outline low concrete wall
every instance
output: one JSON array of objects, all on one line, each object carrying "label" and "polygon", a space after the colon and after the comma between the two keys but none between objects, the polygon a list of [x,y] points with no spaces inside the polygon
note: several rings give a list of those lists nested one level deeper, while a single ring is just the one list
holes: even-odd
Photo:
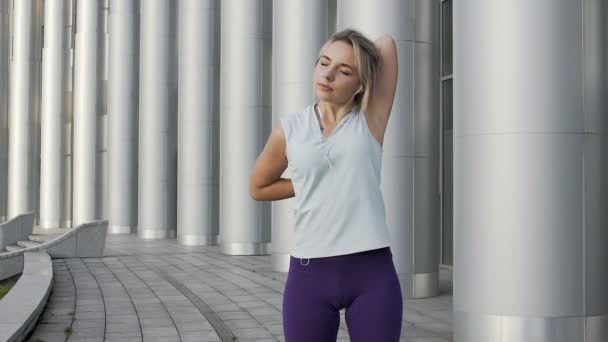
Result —
[{"label": "low concrete wall", "polygon": [[61,235],[54,239],[36,246],[17,251],[11,252],[0,253],[0,280],[8,278],[20,273],[24,266],[23,257],[23,252],[30,252],[45,251],[53,258],[86,257],[102,257],[104,252],[108,225],[108,220],[89,222],[78,226]]},{"label": "low concrete wall", "polygon": [[24,267],[24,262],[23,253],[15,253],[12,252],[4,254],[0,254],[0,281],[14,276],[22,272]]},{"label": "low concrete wall", "polygon": [[6,246],[12,245],[21,240],[27,240],[29,235],[32,233],[35,217],[35,213],[31,212],[27,213],[21,214],[10,220],[0,224],[0,251],[4,250]]},{"label": "low concrete wall", "polygon": [[0,341],[23,341],[35,325],[39,317],[47,302],[51,290],[53,278],[53,272],[51,259],[47,252],[42,251],[37,252],[26,252],[22,254],[24,261],[25,267],[21,276],[14,286],[0,302]]}]

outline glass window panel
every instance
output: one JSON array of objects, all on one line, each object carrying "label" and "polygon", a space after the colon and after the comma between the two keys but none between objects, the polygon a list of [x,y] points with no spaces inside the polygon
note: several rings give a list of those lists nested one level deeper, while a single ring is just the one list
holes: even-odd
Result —
[{"label": "glass window panel", "polygon": [[442,82],[442,104],[443,126],[443,130],[452,129],[453,127],[453,103],[452,98],[453,94],[452,85],[452,79],[447,79]]},{"label": "glass window panel", "polygon": [[442,47],[442,76],[444,76],[452,74],[452,7],[452,2],[453,1],[449,0],[442,3],[442,37],[441,41]]},{"label": "glass window panel", "polygon": [[453,79],[447,79],[442,82],[441,94],[442,98],[443,133],[442,154],[443,165],[442,170],[442,216],[442,264],[449,265],[453,265],[453,193],[452,189],[453,169],[453,101]]}]

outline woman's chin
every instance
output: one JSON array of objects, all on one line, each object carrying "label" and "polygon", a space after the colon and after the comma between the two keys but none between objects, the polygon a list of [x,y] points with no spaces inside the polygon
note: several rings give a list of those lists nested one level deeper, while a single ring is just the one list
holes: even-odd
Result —
[{"label": "woman's chin", "polygon": [[332,96],[328,96],[328,94],[323,92],[316,92],[317,99],[321,101],[328,102],[333,102],[333,98]]}]

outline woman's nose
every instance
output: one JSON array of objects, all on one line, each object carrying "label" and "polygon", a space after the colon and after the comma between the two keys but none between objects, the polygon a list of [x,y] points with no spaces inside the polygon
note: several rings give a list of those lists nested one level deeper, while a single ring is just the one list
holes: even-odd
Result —
[{"label": "woman's nose", "polygon": [[323,77],[328,80],[329,80],[333,79],[333,75],[330,71],[326,71],[325,73],[324,71]]}]

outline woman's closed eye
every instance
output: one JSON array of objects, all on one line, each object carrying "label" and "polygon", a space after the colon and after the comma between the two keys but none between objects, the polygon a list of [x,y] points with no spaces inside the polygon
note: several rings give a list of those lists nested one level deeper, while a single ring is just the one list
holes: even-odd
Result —
[{"label": "woman's closed eye", "polygon": [[[345,72],[347,71],[340,70],[341,73],[347,76],[353,75],[349,72]],[[323,66],[328,66],[328,64],[326,63],[321,62],[320,64]]]}]

